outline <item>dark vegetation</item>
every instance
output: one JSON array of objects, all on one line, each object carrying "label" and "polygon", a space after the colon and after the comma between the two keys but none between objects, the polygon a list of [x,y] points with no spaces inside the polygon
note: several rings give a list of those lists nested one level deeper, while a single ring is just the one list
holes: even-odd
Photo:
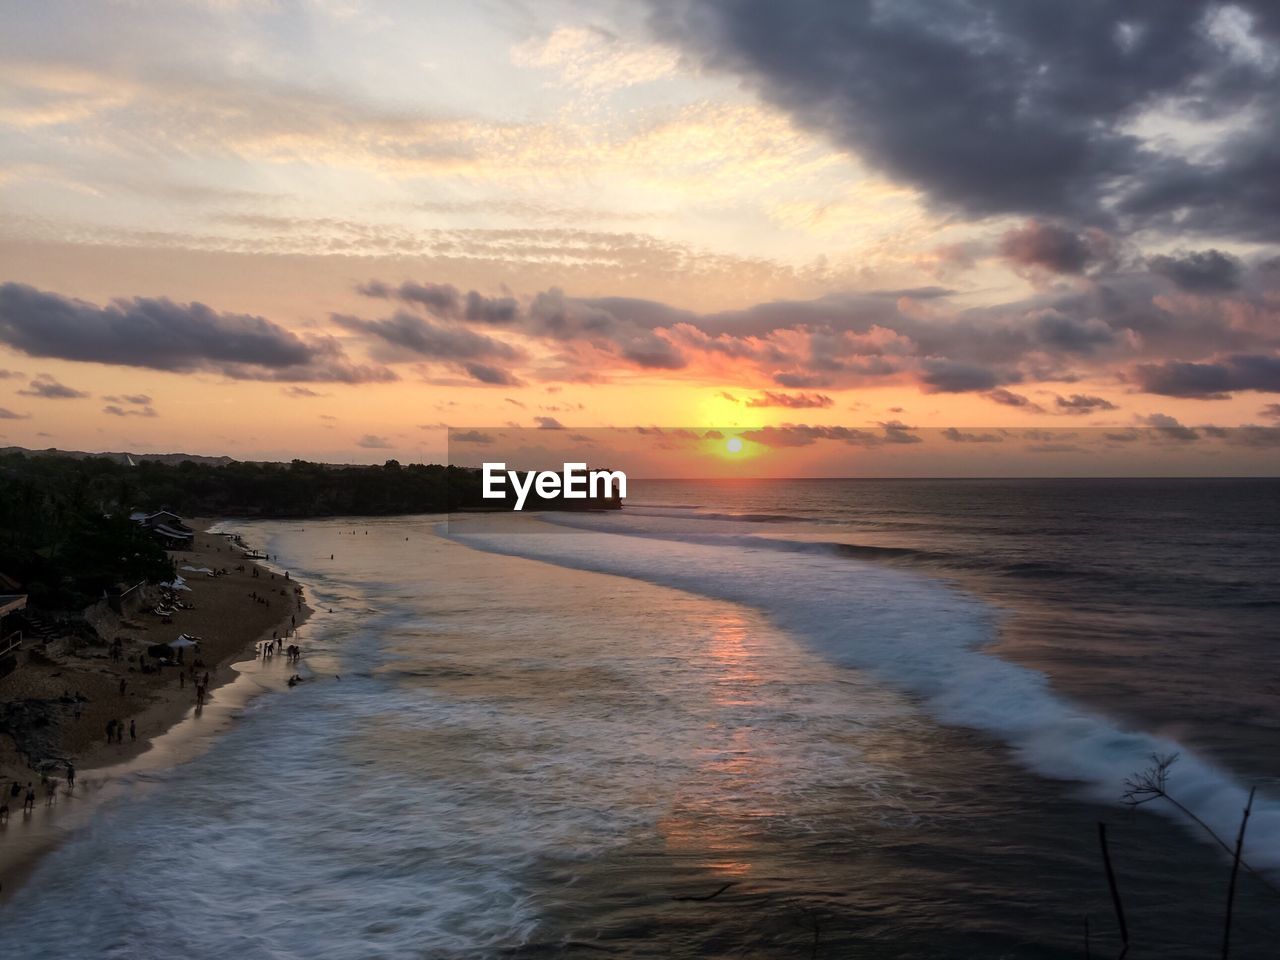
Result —
[{"label": "dark vegetation", "polygon": [[97,600],[105,589],[120,583],[134,583],[144,579],[162,580],[172,576],[172,567],[163,549],[145,530],[128,519],[128,510],[104,509],[104,500],[79,470],[28,471],[6,460],[0,468],[0,571],[20,583],[32,606],[48,609],[79,609]]},{"label": "dark vegetation", "polygon": [[[337,466],[295,460],[287,464],[200,460],[143,460],[131,465],[117,458],[16,452],[0,453],[0,571],[21,582],[35,606],[69,608],[96,600],[107,586],[147,579],[166,579],[171,573],[164,552],[128,517],[131,511],[168,509],[185,516],[301,518],[305,517],[396,515],[503,507],[500,502],[483,500],[478,469],[388,461],[380,466]],[[565,505],[539,502],[532,496],[528,509]]]}]

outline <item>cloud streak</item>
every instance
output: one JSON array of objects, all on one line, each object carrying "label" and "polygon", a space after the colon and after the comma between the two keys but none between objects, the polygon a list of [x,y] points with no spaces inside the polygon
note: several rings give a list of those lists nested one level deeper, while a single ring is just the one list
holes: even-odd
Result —
[{"label": "cloud streak", "polygon": [[351,363],[335,338],[319,336],[303,337],[262,317],[216,311],[200,303],[179,304],[165,298],[119,298],[104,307],[10,281],[0,285],[0,342],[29,356],[153,369],[168,372],[210,372],[241,380],[363,382],[392,381],[396,375],[386,367]]}]

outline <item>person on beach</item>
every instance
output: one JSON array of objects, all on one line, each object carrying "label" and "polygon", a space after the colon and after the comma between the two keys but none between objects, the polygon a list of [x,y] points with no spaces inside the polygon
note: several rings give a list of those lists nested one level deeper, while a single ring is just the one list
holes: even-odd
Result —
[{"label": "person on beach", "polygon": [[7,823],[9,818],[9,807],[7,801],[0,802],[0,823]]},{"label": "person on beach", "polygon": [[72,792],[74,790],[75,780],[75,770],[73,765],[69,759],[66,763],[66,777],[68,788],[68,792]]},{"label": "person on beach", "polygon": [[108,743],[114,742],[115,738],[115,727],[116,721],[114,719],[107,721],[106,728],[106,732]]},{"label": "person on beach", "polygon": [[24,799],[23,810],[24,814],[33,812],[34,810],[36,796],[32,782],[28,782]]},{"label": "person on beach", "polygon": [[126,695],[127,683],[128,683],[127,678],[121,678],[119,685],[119,692],[121,697],[124,697]]},{"label": "person on beach", "polygon": [[136,742],[137,737],[136,734],[136,727],[135,720],[131,718],[129,726],[129,733],[131,742]]}]

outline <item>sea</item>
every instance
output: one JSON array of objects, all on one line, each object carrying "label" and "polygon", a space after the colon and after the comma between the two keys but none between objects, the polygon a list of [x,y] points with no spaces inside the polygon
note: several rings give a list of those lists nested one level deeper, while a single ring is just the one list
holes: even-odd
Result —
[{"label": "sea", "polygon": [[[1232,905],[1231,958],[1280,956],[1280,480],[1172,480],[883,480],[633,481],[622,511],[226,522],[306,586],[318,613],[302,629],[303,660],[298,685],[254,698],[206,751],[166,771],[143,771],[47,857],[0,910],[0,942],[13,954],[72,958],[338,960],[451,958],[1084,958],[1195,958],[1220,956],[1241,815],[1255,790]],[[1159,794],[1123,795],[1159,762]],[[1099,839],[1104,825],[1115,897]]]}]

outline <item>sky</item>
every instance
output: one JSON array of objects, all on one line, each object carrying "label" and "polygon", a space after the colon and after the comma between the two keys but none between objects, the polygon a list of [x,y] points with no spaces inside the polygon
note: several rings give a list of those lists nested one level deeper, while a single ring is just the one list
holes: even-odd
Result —
[{"label": "sky", "polygon": [[364,0],[122,0],[0,3],[0,445],[358,462],[456,459],[448,431],[642,429],[744,431],[770,473],[847,473],[849,459],[926,440],[955,471],[994,430],[1050,455],[1045,472],[1090,472],[1070,437],[1115,437],[1135,473],[1160,469],[1152,451],[1199,451],[1175,471],[1272,472],[1280,441],[1280,7],[1262,2],[1019,0],[696,0],[432,3]]}]

